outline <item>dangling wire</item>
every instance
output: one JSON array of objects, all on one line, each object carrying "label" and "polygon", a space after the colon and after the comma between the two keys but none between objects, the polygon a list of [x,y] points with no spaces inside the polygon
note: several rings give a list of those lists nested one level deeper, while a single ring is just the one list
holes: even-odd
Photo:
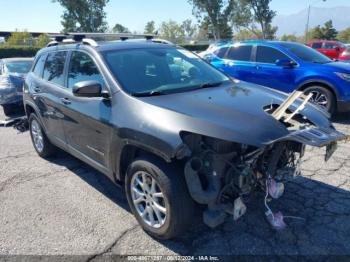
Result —
[{"label": "dangling wire", "polygon": [[265,183],[266,187],[266,192],[265,196],[264,201],[265,206],[268,211],[265,213],[267,216],[271,214],[274,222],[275,220],[275,219],[274,215],[272,211],[268,205],[267,203],[267,199],[269,194],[268,186],[268,182],[271,178],[270,174],[268,177],[268,180],[267,178]]}]

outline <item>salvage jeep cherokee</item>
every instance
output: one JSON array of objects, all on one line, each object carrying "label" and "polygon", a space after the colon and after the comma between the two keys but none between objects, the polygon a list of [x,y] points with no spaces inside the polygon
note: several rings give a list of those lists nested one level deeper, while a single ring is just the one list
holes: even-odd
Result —
[{"label": "salvage jeep cherokee", "polygon": [[[153,43],[149,41],[119,41],[98,43],[89,38],[80,42],[66,45],[57,44],[43,49],[36,55],[35,63],[25,82],[24,93],[24,103],[29,122],[30,134],[36,151],[42,157],[48,157],[59,147],[92,166],[109,177],[114,183],[124,183],[128,202],[133,213],[145,231],[158,238],[172,238],[184,231],[193,220],[193,214],[198,206],[203,206],[203,222],[211,227],[217,227],[230,214],[236,221],[244,214],[247,207],[245,203],[246,197],[256,189],[263,190],[269,198],[279,198],[283,193],[285,179],[300,174],[300,160],[304,153],[305,145],[320,147],[327,146],[326,160],[330,158],[336,147],[336,142],[347,137],[334,129],[328,118],[328,113],[314,105],[307,102],[309,98],[298,92],[288,95],[268,88],[262,89],[255,85],[231,79],[187,50],[171,45]],[[265,198],[267,219],[276,230],[285,227],[282,214],[271,211]]]}]

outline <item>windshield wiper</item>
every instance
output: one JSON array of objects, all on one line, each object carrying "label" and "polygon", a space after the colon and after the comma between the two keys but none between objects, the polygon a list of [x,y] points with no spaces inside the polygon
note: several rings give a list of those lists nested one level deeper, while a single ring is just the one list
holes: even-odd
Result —
[{"label": "windshield wiper", "polygon": [[219,81],[221,82],[210,82],[199,85],[200,88],[207,88],[216,87],[220,86],[223,82],[224,81]]},{"label": "windshield wiper", "polygon": [[148,91],[144,92],[139,92],[131,93],[132,96],[138,97],[142,97],[155,96],[164,95],[165,93],[161,91]]}]

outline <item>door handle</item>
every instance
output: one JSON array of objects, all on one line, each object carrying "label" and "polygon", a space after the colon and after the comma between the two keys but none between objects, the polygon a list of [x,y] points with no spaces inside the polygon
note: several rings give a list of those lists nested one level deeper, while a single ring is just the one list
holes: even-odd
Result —
[{"label": "door handle", "polygon": [[257,70],[261,69],[261,66],[256,65],[255,67]]},{"label": "door handle", "polygon": [[72,104],[71,103],[71,101],[67,98],[61,98],[61,102],[66,105]]}]

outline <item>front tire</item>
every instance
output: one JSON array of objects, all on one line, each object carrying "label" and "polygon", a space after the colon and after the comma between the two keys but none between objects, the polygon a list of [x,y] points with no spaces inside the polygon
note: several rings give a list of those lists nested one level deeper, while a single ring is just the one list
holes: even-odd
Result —
[{"label": "front tire", "polygon": [[195,208],[194,203],[188,192],[187,186],[182,171],[174,166],[167,164],[160,160],[154,157],[146,157],[135,160],[130,166],[127,171],[125,185],[125,190],[129,205],[134,215],[144,230],[150,235],[160,239],[168,239],[173,238],[181,234],[188,228],[192,221]]},{"label": "front tire", "polygon": [[46,158],[53,155],[54,154],[56,150],[55,146],[51,144],[51,143],[44,132],[39,120],[38,120],[37,116],[33,113],[32,113],[29,118],[29,129],[33,145],[36,151],[40,157],[45,158]]},{"label": "front tire", "polygon": [[336,105],[336,100],[332,92],[328,89],[322,86],[312,86],[305,89],[304,92],[307,95],[311,93],[313,94],[313,95],[310,101],[319,106],[324,108],[325,109],[331,114],[335,113]]}]

